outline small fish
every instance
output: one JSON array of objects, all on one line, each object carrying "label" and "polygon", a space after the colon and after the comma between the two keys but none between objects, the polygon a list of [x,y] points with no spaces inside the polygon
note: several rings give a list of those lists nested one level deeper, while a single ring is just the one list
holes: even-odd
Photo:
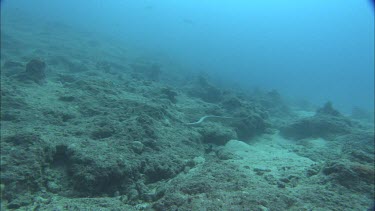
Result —
[{"label": "small fish", "polygon": [[183,19],[183,21],[185,24],[189,24],[193,25],[195,23],[190,19]]},{"label": "small fish", "polygon": [[154,8],[154,6],[150,5],[148,5],[144,7],[144,9],[149,10],[155,9]]}]

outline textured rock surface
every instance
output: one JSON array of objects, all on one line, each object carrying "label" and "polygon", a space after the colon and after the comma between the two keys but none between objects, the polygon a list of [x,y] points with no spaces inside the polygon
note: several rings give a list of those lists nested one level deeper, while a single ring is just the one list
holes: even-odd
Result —
[{"label": "textured rock surface", "polygon": [[[342,115],[327,104],[313,116],[300,118],[275,89],[271,92],[245,93],[223,89],[204,77],[190,75],[183,69],[168,63],[138,56],[119,45],[108,42],[93,34],[81,33],[71,28],[55,23],[46,24],[38,22],[22,25],[26,20],[15,19],[2,26],[1,89],[1,210],[222,210],[366,210],[373,201],[374,187],[374,134],[373,127],[367,127]],[[187,125],[206,115],[213,115],[231,117],[220,119],[208,119],[198,125]],[[27,72],[24,66],[34,58],[43,58],[43,62],[31,62]],[[26,31],[39,36],[36,40]],[[59,42],[51,40],[51,36],[55,37]],[[280,127],[282,136],[278,134]]]}]

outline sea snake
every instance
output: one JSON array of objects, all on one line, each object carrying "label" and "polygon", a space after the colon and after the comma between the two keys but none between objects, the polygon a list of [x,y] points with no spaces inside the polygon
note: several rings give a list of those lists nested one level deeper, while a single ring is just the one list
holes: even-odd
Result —
[{"label": "sea snake", "polygon": [[210,118],[218,118],[233,119],[238,119],[234,117],[231,117],[219,116],[211,115],[207,115],[202,117],[198,120],[198,121],[190,123],[184,123],[187,125],[193,125],[202,123],[205,119]]}]

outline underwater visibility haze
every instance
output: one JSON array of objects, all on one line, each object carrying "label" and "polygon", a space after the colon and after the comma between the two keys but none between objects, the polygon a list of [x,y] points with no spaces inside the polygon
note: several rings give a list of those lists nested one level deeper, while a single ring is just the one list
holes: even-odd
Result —
[{"label": "underwater visibility haze", "polygon": [[170,57],[196,71],[209,72],[223,80],[249,88],[254,87],[274,88],[290,95],[308,99],[318,104],[331,99],[338,106],[349,113],[354,105],[370,110],[374,109],[374,10],[369,0],[299,1],[293,0],[282,2],[276,0],[262,1],[228,1],[224,0],[214,1],[175,1],[171,0],[159,1],[89,1],[51,1],[47,3],[43,0],[29,1],[16,0],[14,1],[5,1],[3,7],[19,7],[21,13],[29,13],[44,20],[58,21],[84,28],[93,33],[105,34],[131,44],[146,51]]},{"label": "underwater visibility haze", "polygon": [[1,210],[291,210],[372,210],[374,198],[374,1],[364,0],[297,1],[259,0],[189,0],[125,0],[58,1],[54,0],[2,0],[1,9]]}]

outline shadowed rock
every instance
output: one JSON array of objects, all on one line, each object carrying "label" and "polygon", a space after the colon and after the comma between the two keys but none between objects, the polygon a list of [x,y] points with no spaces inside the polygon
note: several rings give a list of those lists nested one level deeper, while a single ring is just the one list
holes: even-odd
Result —
[{"label": "shadowed rock", "polygon": [[25,72],[18,74],[17,78],[21,81],[25,82],[32,81],[36,83],[40,84],[44,81],[46,77],[45,73],[46,63],[38,59],[33,59],[29,61],[26,66]]},{"label": "shadowed rock", "polygon": [[46,64],[42,61],[37,59],[33,59],[27,63],[26,68],[26,73],[28,74],[29,78],[38,83],[44,80],[46,76],[45,73]]},{"label": "shadowed rock", "polygon": [[319,108],[314,116],[297,120],[282,128],[281,133],[284,136],[288,138],[298,139],[311,138],[328,138],[332,137],[336,135],[340,135],[349,134],[352,130],[355,125],[347,118],[341,115],[338,111],[333,108],[331,102],[327,102],[322,108]]}]

